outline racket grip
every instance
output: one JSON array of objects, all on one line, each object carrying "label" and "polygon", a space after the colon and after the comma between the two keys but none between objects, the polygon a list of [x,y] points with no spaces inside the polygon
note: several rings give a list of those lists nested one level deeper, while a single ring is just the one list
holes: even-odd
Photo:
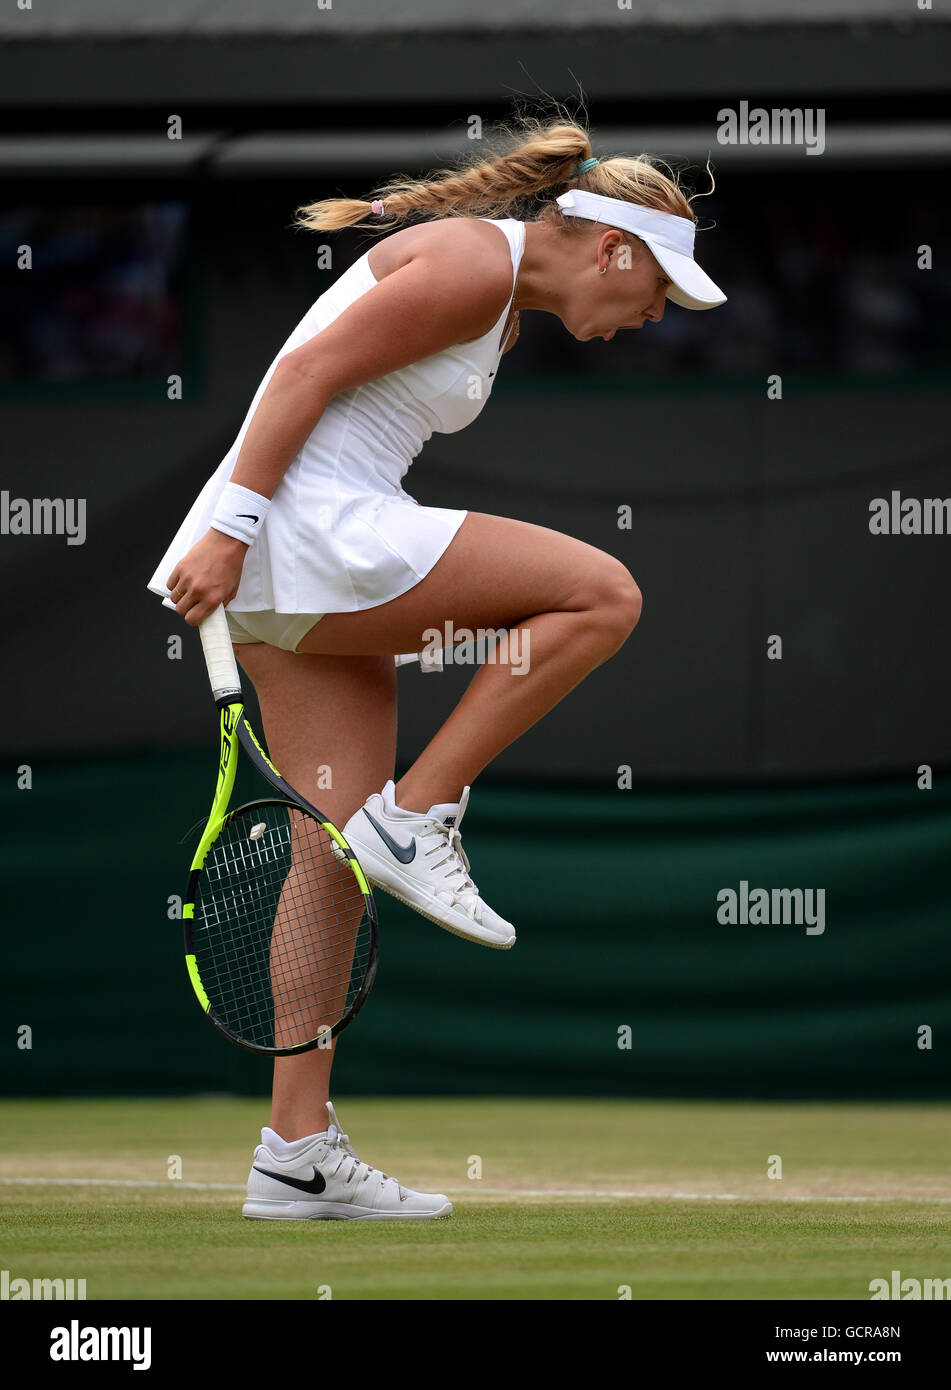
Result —
[{"label": "racket grip", "polygon": [[228,697],[241,697],[241,686],[224,608],[222,604],[198,626],[211,686],[216,702],[220,703]]}]

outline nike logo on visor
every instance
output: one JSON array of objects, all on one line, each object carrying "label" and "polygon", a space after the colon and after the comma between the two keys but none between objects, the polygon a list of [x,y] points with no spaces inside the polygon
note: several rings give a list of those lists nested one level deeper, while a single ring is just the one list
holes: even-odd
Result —
[{"label": "nike logo on visor", "polygon": [[416,842],[414,836],[408,846],[400,846],[364,808],[364,814],[377,832],[384,843],[397,860],[406,865],[414,860],[416,851]]},{"label": "nike logo on visor", "polygon": [[314,1174],[313,1179],[305,1181],[291,1178],[262,1168],[254,1164],[255,1170],[275,1180],[307,1193],[318,1195],[324,1192],[326,1185],[326,1180],[315,1166],[313,1170]]}]

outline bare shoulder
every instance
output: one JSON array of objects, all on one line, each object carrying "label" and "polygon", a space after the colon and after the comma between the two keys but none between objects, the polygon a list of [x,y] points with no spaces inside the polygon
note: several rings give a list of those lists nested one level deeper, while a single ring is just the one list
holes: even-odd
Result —
[{"label": "bare shoulder", "polygon": [[443,266],[450,275],[454,270],[463,280],[475,276],[501,295],[500,312],[512,289],[512,263],[507,237],[489,223],[476,218],[445,218],[399,230],[375,245],[368,254],[368,266],[378,282],[421,257],[435,268]]},{"label": "bare shoulder", "polygon": [[403,229],[373,246],[367,255],[367,264],[377,283],[347,306],[329,324],[281,359],[282,370],[305,379],[309,389],[322,399],[376,379],[459,344],[471,342],[488,333],[498,321],[513,291],[512,263],[507,239],[497,227],[470,218],[453,218]]}]

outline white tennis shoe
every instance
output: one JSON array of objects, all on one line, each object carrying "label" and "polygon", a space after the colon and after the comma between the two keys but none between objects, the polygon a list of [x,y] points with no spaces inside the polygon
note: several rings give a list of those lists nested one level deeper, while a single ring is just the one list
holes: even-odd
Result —
[{"label": "white tennis shoe", "polygon": [[256,1147],[242,1214],[245,1218],[283,1220],[336,1219],[386,1220],[439,1218],[452,1215],[452,1205],[444,1195],[421,1193],[405,1188],[394,1179],[362,1162],[350,1146],[349,1136],[341,1131],[333,1106],[328,1102],[327,1107],[332,1123],[327,1131],[286,1145],[270,1128],[262,1128],[262,1143]]},{"label": "white tennis shoe", "polygon": [[395,805],[395,786],[391,779],[381,792],[370,796],[362,808],[348,821],[343,831],[369,881],[453,934],[495,949],[509,949],[517,940],[514,926],[492,910],[481,898],[477,887],[471,878],[469,861],[461,845],[460,826],[468,803],[470,788],[465,786],[460,802],[432,805],[426,814],[405,811]]}]

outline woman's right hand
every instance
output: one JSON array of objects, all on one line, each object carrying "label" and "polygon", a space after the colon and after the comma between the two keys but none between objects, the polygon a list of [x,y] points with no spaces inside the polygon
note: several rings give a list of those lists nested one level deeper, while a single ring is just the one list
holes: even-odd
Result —
[{"label": "woman's right hand", "polygon": [[243,542],[211,528],[185,555],[166,580],[176,610],[189,625],[197,626],[221,605],[230,602],[237,594],[245,556],[249,547]]}]

